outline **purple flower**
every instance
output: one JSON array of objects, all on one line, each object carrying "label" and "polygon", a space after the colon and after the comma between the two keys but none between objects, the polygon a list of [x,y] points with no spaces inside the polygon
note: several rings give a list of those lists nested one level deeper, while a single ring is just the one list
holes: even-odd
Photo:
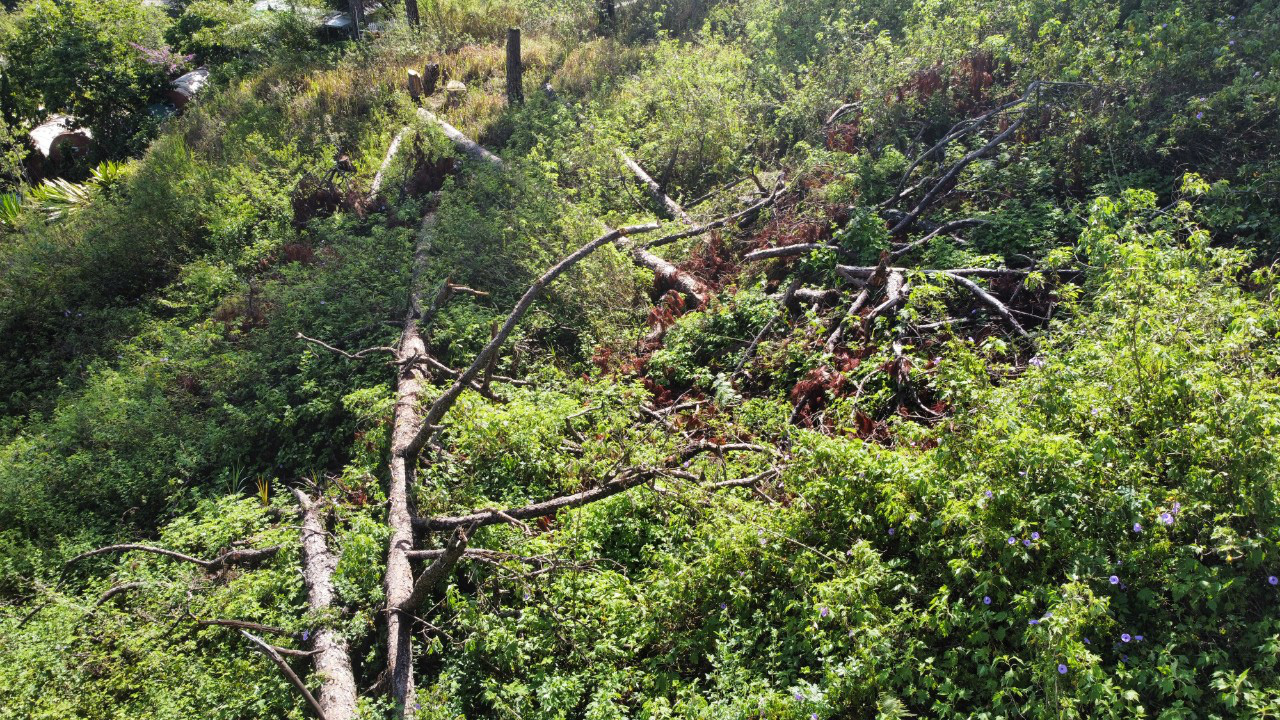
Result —
[{"label": "purple flower", "polygon": [[1059,663],[1057,667],[1059,674],[1066,674],[1069,668],[1064,664]]},{"label": "purple flower", "polygon": [[1233,46],[1237,43],[1236,42],[1234,39],[1229,41],[1229,46]]},{"label": "purple flower", "polygon": [[1131,642],[1131,635],[1127,633],[1122,633],[1121,638],[1122,642],[1127,643]]},{"label": "purple flower", "polygon": [[820,611],[820,616],[824,618],[828,617],[829,613],[829,609],[825,606],[823,606]]},{"label": "purple flower", "polygon": [[720,608],[722,611],[727,609],[727,604],[723,602],[720,604]]},{"label": "purple flower", "polygon": [[1030,539],[1038,541],[1040,538],[1040,533],[1036,532],[1033,532]]},{"label": "purple flower", "polygon": [[1203,119],[1204,114],[1203,111],[1200,111],[1196,113],[1195,118],[1198,120]]},{"label": "purple flower", "polygon": [[1084,644],[1091,644],[1091,642],[1089,638],[1088,637],[1084,637],[1083,640]]},{"label": "purple flower", "polygon": [[1267,580],[1271,586],[1277,586],[1280,582],[1280,578],[1274,575],[1270,575]]},{"label": "purple flower", "polygon": [[1033,619],[1032,619],[1028,621],[1028,625],[1034,626],[1039,624],[1039,620]]},{"label": "purple flower", "polygon": [[1135,533],[1141,533],[1143,529],[1140,523],[1134,523],[1132,530]]},{"label": "purple flower", "polygon": [[1111,585],[1116,585],[1120,583],[1119,577],[1115,575],[1111,575],[1108,580]]},{"label": "purple flower", "polygon": [[320,300],[319,303],[321,305],[326,305],[326,301],[324,300]]},{"label": "purple flower", "polygon": [[987,499],[991,499],[993,496],[993,492],[990,490],[986,490],[984,494]]},{"label": "purple flower", "polygon": [[1044,359],[1039,356],[1035,356],[1029,360],[1029,364],[1033,366],[1038,368],[1043,367],[1045,363]]},{"label": "purple flower", "polygon": [[893,528],[889,528],[888,530],[888,534],[892,537],[895,533],[895,529]]},{"label": "purple flower", "polygon": [[1046,613],[1042,619],[1044,620],[1051,619],[1054,615],[1050,612],[1046,612]]},{"label": "purple flower", "polygon": [[796,701],[801,702],[805,699],[803,695],[800,691],[795,691],[793,695]]},{"label": "purple flower", "polygon": [[1016,538],[1012,536],[1008,538],[1008,543],[1009,545],[1013,545],[1017,542]]},{"label": "purple flower", "polygon": [[308,640],[310,635],[309,630],[304,630],[301,635],[302,639],[304,642]]},{"label": "purple flower", "polygon": [[1174,522],[1173,515],[1168,512],[1162,512],[1159,517],[1160,521],[1167,526],[1171,526]]},{"label": "purple flower", "polygon": [[1167,23],[1162,23],[1161,26],[1162,30],[1163,29],[1167,28]]},{"label": "purple flower", "polygon": [[989,606],[991,603],[991,598],[988,596],[984,596],[982,600],[983,604]]},{"label": "purple flower", "polygon": [[1142,635],[1135,635],[1134,637],[1135,641],[1140,642],[1144,641],[1144,636]]},{"label": "purple flower", "polygon": [[810,717],[811,717],[811,720],[818,720],[818,716],[817,713],[812,713]]},{"label": "purple flower", "polygon": [[1025,547],[1030,547],[1032,543],[1030,539],[1025,539],[1024,538],[1023,543]]},{"label": "purple flower", "polygon": [[1175,515],[1179,513],[1181,509],[1181,502],[1175,501],[1171,507],[1172,511]]}]

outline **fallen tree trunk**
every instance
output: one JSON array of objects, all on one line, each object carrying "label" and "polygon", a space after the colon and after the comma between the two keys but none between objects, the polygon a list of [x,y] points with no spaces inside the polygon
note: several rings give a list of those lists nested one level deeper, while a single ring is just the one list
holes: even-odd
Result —
[{"label": "fallen tree trunk", "polygon": [[391,693],[398,714],[411,719],[415,713],[413,704],[414,684],[412,662],[410,618],[400,612],[414,592],[413,570],[405,553],[414,547],[412,516],[409,505],[409,491],[413,483],[420,444],[414,445],[422,425],[418,404],[426,378],[426,371],[418,359],[428,354],[418,323],[422,313],[421,288],[436,213],[431,210],[424,219],[419,231],[415,248],[411,278],[409,307],[395,357],[398,373],[396,396],[392,425],[388,496],[388,523],[392,531],[384,580],[388,645],[387,670]]},{"label": "fallen tree trunk", "polygon": [[[321,683],[318,701],[324,715],[331,720],[349,720],[357,716],[357,691],[346,637],[338,630],[323,625],[310,634],[313,651],[312,662]],[[293,491],[301,512],[301,556],[304,580],[308,590],[308,604],[312,613],[324,623],[333,606],[335,596],[333,578],[337,565],[337,559],[329,549],[324,524],[316,504],[300,491]]]}]

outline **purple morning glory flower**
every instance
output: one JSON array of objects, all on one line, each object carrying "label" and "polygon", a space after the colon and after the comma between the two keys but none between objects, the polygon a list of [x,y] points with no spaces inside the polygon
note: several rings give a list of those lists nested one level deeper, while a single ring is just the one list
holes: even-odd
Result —
[{"label": "purple morning glory flower", "polygon": [[1203,119],[1204,114],[1203,111],[1199,111],[1198,113],[1197,111],[1195,118],[1198,120]]},{"label": "purple morning glory flower", "polygon": [[1051,612],[1047,612],[1044,616],[1043,619],[1045,620],[1050,619],[1054,616]]},{"label": "purple morning glory flower", "polygon": [[302,639],[304,642],[308,640],[310,634],[308,630],[304,630],[301,635]]},{"label": "purple morning glory flower", "polygon": [[325,305],[327,304],[325,300],[320,300],[319,303],[321,305]]},{"label": "purple morning glory flower", "polygon": [[1038,541],[1040,538],[1040,533],[1036,532],[1033,532],[1030,539]]},{"label": "purple morning glory flower", "polygon": [[986,490],[984,494],[987,499],[991,499],[993,496],[993,492],[990,490]]},{"label": "purple morning glory flower", "polygon": [[1159,517],[1160,521],[1167,526],[1171,526],[1174,522],[1174,517],[1168,512],[1163,512]]},{"label": "purple morning glory flower", "polygon": [[1045,363],[1044,359],[1038,356],[1034,356],[1029,360],[1029,364],[1033,366],[1038,368],[1043,367]]},{"label": "purple morning glory flower", "polygon": [[1122,633],[1121,638],[1122,642],[1127,643],[1131,642],[1131,635],[1127,633]]},{"label": "purple morning glory flower", "polygon": [[1086,644],[1091,644],[1091,642],[1089,638],[1084,636],[1083,641]]},{"label": "purple morning glory flower", "polygon": [[1032,619],[1028,621],[1028,624],[1034,626],[1039,624],[1039,620],[1033,619]]},{"label": "purple morning glory flower", "polygon": [[829,609],[825,606],[821,608],[820,612],[820,616],[824,618],[829,616]]},{"label": "purple morning glory flower", "polygon": [[1066,674],[1069,668],[1064,664],[1059,663],[1057,667],[1059,674]]},{"label": "purple morning glory flower", "polygon": [[1023,543],[1025,547],[1030,547],[1032,543],[1030,539],[1025,539],[1024,538]]},{"label": "purple morning glory flower", "polygon": [[1009,545],[1013,545],[1017,542],[1016,538],[1012,536],[1008,538],[1008,543]]},{"label": "purple morning glory flower", "polygon": [[1274,575],[1268,576],[1268,583],[1272,586],[1277,586],[1280,582],[1280,578]]},{"label": "purple morning glory flower", "polygon": [[1111,585],[1116,585],[1120,583],[1119,577],[1115,575],[1111,575],[1108,580]]},{"label": "purple morning glory flower", "polygon": [[726,610],[727,608],[727,604],[722,602],[720,605],[720,609],[722,610]]},{"label": "purple morning glory flower", "polygon": [[1133,527],[1132,529],[1134,533],[1141,533],[1143,529],[1140,523],[1134,523]]},{"label": "purple morning glory flower", "polygon": [[1167,23],[1162,23],[1161,26],[1162,30],[1163,29],[1167,28]]},{"label": "purple morning glory flower", "polygon": [[892,537],[895,533],[895,529],[893,528],[889,528],[888,530],[888,534]]},{"label": "purple morning glory flower", "polygon": [[805,699],[803,695],[800,691],[795,691],[793,695],[796,701],[801,702]]},{"label": "purple morning glory flower", "polygon": [[1181,508],[1181,502],[1175,501],[1171,506],[1172,511],[1175,515],[1179,513]]},{"label": "purple morning glory flower", "polygon": [[817,713],[812,713],[811,716],[811,720],[818,720],[818,716]]},{"label": "purple morning glory flower", "polygon": [[991,603],[991,598],[988,596],[984,596],[982,600],[983,604],[989,606]]}]

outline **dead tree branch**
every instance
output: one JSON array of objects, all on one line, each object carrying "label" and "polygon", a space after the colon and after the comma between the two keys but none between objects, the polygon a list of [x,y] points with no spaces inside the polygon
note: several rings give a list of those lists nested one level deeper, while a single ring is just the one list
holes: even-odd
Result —
[{"label": "dead tree branch", "polygon": [[304,683],[286,662],[277,648],[269,644],[245,630],[241,628],[240,633],[251,642],[277,666],[295,688],[300,692],[316,714],[322,720],[331,720],[323,708]]},{"label": "dead tree branch", "polygon": [[[348,720],[357,716],[357,691],[347,639],[342,633],[322,625],[312,634],[313,664],[321,682],[319,701],[325,715],[332,720]],[[308,605],[313,614],[322,617],[331,612],[335,595],[333,577],[338,561],[328,546],[325,527],[317,503],[295,488],[293,493],[298,503],[302,521],[301,534],[301,556],[304,580],[308,590]]]},{"label": "dead tree branch", "polygon": [[640,166],[625,153],[621,148],[616,148],[615,152],[628,168],[646,187],[652,198],[663,207],[670,218],[679,220],[690,225],[694,224],[693,219],[687,214],[683,208],[665,193],[660,185]]},{"label": "dead tree branch", "polygon": [[163,548],[139,544],[119,544],[99,548],[82,553],[66,562],[67,567],[87,558],[104,554],[139,551],[160,555],[199,566],[208,572],[212,573],[233,565],[247,564],[273,556],[280,550],[279,545],[257,550],[231,550],[211,560],[204,560]]}]

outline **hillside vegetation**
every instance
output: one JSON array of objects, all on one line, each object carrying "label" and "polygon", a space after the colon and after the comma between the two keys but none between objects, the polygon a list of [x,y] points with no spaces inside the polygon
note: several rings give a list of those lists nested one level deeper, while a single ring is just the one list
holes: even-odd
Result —
[{"label": "hillside vegetation", "polygon": [[[20,0],[5,2],[0,38],[0,718],[421,718],[1280,718],[1280,2],[1229,0],[720,0],[427,0],[370,2],[359,41],[315,26],[350,3],[297,0],[266,11],[245,0]],[[40,163],[26,134],[56,113],[93,133],[91,149]],[[508,100],[505,43],[509,27],[522,29],[523,101]],[[210,84],[181,110],[165,105],[174,76],[207,66]],[[415,102],[406,77],[436,64],[441,79]]]}]

